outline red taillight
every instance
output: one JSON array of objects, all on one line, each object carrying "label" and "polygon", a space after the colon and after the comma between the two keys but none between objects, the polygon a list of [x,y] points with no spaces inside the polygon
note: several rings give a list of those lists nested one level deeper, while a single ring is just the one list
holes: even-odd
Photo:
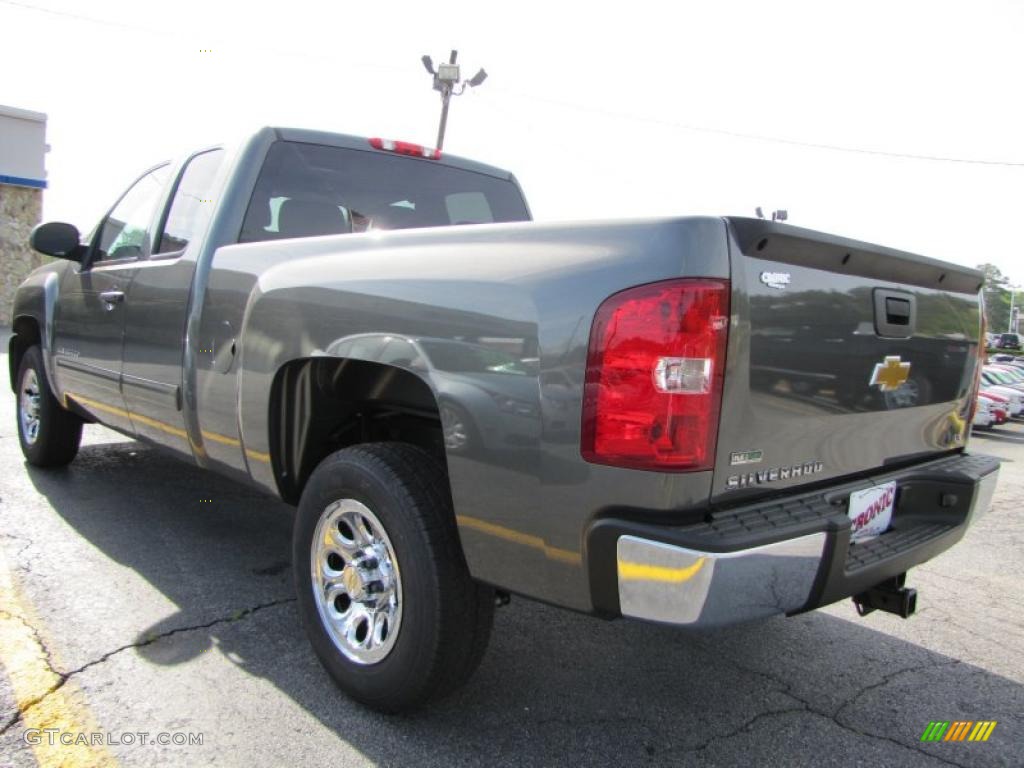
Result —
[{"label": "red taillight", "polygon": [[394,152],[398,154],[436,160],[441,158],[441,150],[425,147],[414,143],[377,138],[372,138],[368,141],[373,148],[380,150]]},{"label": "red taillight", "polygon": [[598,308],[591,331],[584,394],[581,453],[588,462],[653,470],[684,471],[704,470],[713,468],[723,379],[729,319],[729,282],[706,279],[683,279],[645,285],[612,295]]}]

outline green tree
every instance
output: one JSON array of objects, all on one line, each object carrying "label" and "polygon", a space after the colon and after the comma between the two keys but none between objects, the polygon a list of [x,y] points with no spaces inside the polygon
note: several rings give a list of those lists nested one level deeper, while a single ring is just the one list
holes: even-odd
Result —
[{"label": "green tree", "polygon": [[[986,263],[976,266],[985,275],[984,296],[987,327],[989,332],[1005,332],[1009,326],[1012,295],[1008,278],[1002,274],[1000,269],[993,264]],[[1013,304],[1019,307],[1024,294],[1017,292],[1016,299]]]}]

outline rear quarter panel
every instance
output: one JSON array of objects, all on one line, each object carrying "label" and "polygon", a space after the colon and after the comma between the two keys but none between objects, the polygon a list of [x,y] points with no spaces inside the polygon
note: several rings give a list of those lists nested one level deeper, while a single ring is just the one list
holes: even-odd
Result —
[{"label": "rear quarter panel", "polygon": [[[240,425],[247,454],[269,453],[268,397],[277,372],[290,361],[344,349],[356,358],[358,345],[343,342],[356,334],[381,334],[489,346],[529,360],[528,372],[504,376],[407,367],[431,386],[436,398],[450,398],[474,420],[481,440],[447,456],[457,522],[467,560],[475,577],[510,590],[582,610],[591,609],[583,539],[590,520],[606,511],[631,507],[672,514],[707,503],[711,473],[672,474],[620,469],[584,463],[579,451],[583,371],[592,319],[598,305],[611,294],[634,285],[683,276],[729,277],[724,223],[720,219],[696,218],[609,223],[491,225],[333,237],[229,246],[217,250],[214,268],[238,271],[240,284],[252,283],[240,343]],[[267,489],[277,489],[270,462],[250,462],[251,477]]]}]

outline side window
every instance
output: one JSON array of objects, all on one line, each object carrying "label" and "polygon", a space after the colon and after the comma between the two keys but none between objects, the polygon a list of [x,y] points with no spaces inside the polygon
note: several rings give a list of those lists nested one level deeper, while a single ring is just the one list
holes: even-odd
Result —
[{"label": "side window", "polygon": [[485,195],[480,192],[458,192],[446,196],[445,203],[451,224],[463,224],[492,223],[494,219],[490,206]]},{"label": "side window", "polygon": [[202,206],[212,205],[211,192],[214,179],[222,163],[224,156],[224,150],[213,150],[195,156],[187,164],[176,189],[155,253],[159,254],[183,251],[195,234],[195,229]]},{"label": "side window", "polygon": [[93,261],[99,261],[140,257],[144,254],[155,209],[168,175],[168,168],[165,164],[144,175],[127,191],[101,225],[98,244],[98,251]]}]

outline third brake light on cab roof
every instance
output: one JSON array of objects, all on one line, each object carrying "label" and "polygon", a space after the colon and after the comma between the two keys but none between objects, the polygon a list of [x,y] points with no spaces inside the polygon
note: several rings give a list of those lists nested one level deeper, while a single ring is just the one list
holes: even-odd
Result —
[{"label": "third brake light on cab roof", "polygon": [[369,144],[376,149],[414,157],[418,157],[426,159],[437,160],[441,158],[441,152],[439,149],[429,148],[415,143],[385,139],[375,137],[369,139]]}]

